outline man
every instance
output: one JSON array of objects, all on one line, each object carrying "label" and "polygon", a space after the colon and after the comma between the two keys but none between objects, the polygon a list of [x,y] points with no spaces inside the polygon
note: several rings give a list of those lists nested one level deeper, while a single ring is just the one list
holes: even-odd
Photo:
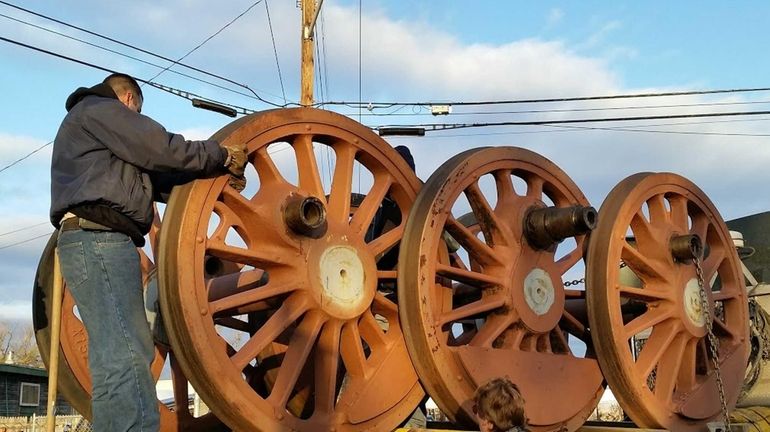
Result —
[{"label": "man", "polygon": [[93,384],[92,398],[93,426],[95,432],[159,431],[159,415],[154,382],[150,369],[154,354],[153,341],[144,312],[141,277],[137,247],[142,246],[153,219],[152,198],[157,191],[152,179],[185,179],[229,173],[242,181],[230,183],[242,186],[243,172],[247,159],[243,148],[223,148],[215,141],[187,141],[180,135],[168,133],[160,124],[141,114],[143,95],[136,81],[128,75],[114,73],[94,87],[77,89],[66,101],[67,112],[54,141],[51,175],[51,223],[60,230],[58,245],[62,275],[77,304],[79,313],[89,335],[89,363]]}]

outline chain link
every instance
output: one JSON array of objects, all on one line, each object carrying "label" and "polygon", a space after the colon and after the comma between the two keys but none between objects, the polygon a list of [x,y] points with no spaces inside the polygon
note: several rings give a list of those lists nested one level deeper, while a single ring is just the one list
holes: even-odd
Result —
[{"label": "chain link", "polygon": [[[564,287],[577,286],[575,285],[583,284],[585,281],[585,277],[581,277],[583,278],[567,281],[563,283]],[[627,266],[627,264],[626,263],[621,261],[621,263],[618,268],[623,268]]]},{"label": "chain link", "polygon": [[700,258],[697,256],[692,260],[695,265],[701,300],[702,309],[705,316],[705,322],[707,331],[711,357],[714,367],[718,390],[725,427],[726,432],[730,432],[731,428],[729,415],[721,373],[718,356],[718,349],[719,341],[714,334],[711,313],[709,306],[708,298],[706,293],[703,273]]}]

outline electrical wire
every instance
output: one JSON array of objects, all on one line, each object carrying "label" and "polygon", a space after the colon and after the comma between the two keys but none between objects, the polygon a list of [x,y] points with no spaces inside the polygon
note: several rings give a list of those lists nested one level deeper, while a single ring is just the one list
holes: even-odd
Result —
[{"label": "electrical wire", "polygon": [[[108,52],[160,69],[164,69],[164,66],[159,65],[128,54],[124,53],[69,35],[9,16],[8,15],[0,14],[1,17],[53,34]],[[178,71],[170,70],[170,72],[214,87],[257,100],[260,100],[251,94],[229,88],[210,81],[206,80],[187,74]]]},{"label": "electrical wire", "polygon": [[[672,108],[697,107],[727,106],[746,105],[770,104],[770,100],[762,101],[730,102],[710,102],[686,104],[646,105],[636,106],[605,107],[591,108],[575,108],[532,110],[502,111],[484,111],[454,112],[449,115],[452,117],[471,115],[489,115],[512,114],[531,114],[554,113],[586,112],[605,111],[634,110]],[[392,116],[431,116],[435,117],[435,115],[420,108],[420,112],[414,113],[397,113],[407,106],[402,106],[393,111],[385,113],[364,113],[363,116],[383,117]]]},{"label": "electrical wire", "polygon": [[[643,93],[612,95],[555,98],[528,99],[508,100],[478,101],[465,101],[423,102],[367,102],[365,106],[368,109],[372,109],[389,108],[395,106],[421,106],[428,107],[438,105],[467,106],[476,105],[499,105],[510,104],[543,103],[585,101],[660,97],[734,93],[763,92],[770,91],[770,87],[757,87],[753,88],[721,89],[671,92]],[[363,106],[363,102],[332,101],[323,103],[323,105],[341,105],[356,108]]]},{"label": "electrical wire", "polygon": [[54,231],[44,234],[40,235],[20,241],[13,243],[1,246],[0,245],[0,250],[6,249],[11,247],[30,242],[34,240],[39,239],[45,237],[50,237],[50,236],[53,232]]},{"label": "electrical wire", "polygon": [[[183,60],[222,32],[264,0],[257,0],[245,10],[226,24],[195,47],[188,51],[188,52],[178,59],[173,61],[171,64],[151,78],[148,81],[152,82],[156,78],[169,69]],[[272,104],[273,103],[263,100],[254,92],[254,95],[264,102]],[[249,90],[254,91],[249,88]]]},{"label": "electrical wire", "polygon": [[579,126],[567,125],[544,125],[550,127],[571,129],[588,130],[614,131],[665,134],[690,135],[711,136],[726,136],[749,137],[770,137],[770,134],[733,133],[719,132],[682,131],[673,131],[657,130],[641,129],[621,127],[610,128],[600,127]]},{"label": "electrical wire", "polygon": [[[178,89],[154,82],[150,82],[145,79],[134,77],[137,81],[145,83],[168,93],[190,100],[197,98],[234,108],[238,113],[246,115],[257,111],[245,108],[235,105],[222,102],[193,93]],[[66,60],[109,73],[116,73],[114,70],[78,59],[18,41],[0,36],[0,41],[4,41],[12,44],[53,56],[62,59]]]},{"label": "electrical wire", "polygon": [[49,142],[37,148],[26,155],[14,161],[0,169],[0,173],[1,173],[12,167],[33,155],[53,143],[53,141],[49,141]]},{"label": "electrical wire", "polygon": [[741,112],[700,113],[692,114],[661,115],[655,116],[620,117],[597,118],[579,119],[546,120],[532,121],[517,121],[474,123],[457,123],[453,124],[447,123],[418,124],[404,125],[386,125],[371,127],[377,131],[391,127],[407,127],[424,128],[428,131],[436,131],[458,129],[503,126],[527,126],[580,123],[631,121],[688,118],[701,118],[731,116],[766,115],[770,114],[770,111],[747,111]]},{"label": "electrical wire", "polygon": [[29,229],[43,225],[50,224],[50,222],[41,222],[39,223],[27,226],[17,229],[3,233],[0,233],[0,237],[11,234],[15,233]]},{"label": "electrical wire", "polygon": [[[173,63],[186,68],[227,82],[248,90],[258,98],[262,100],[258,94],[246,84],[240,83],[226,77],[186,64],[176,61],[173,59],[139,47],[99,33],[31,10],[11,3],[4,0],[0,0],[0,4],[4,5],[55,23],[86,33],[111,42],[143,53]],[[275,103],[262,101],[268,104],[276,106]]]},{"label": "electrical wire", "polygon": [[321,44],[322,60],[324,75],[323,73],[324,81],[324,85],[326,93],[326,100],[328,100],[329,94],[328,76],[329,76],[327,68],[327,61],[325,37],[325,15],[322,9],[320,16],[320,23],[319,30],[321,37]]},{"label": "electrical wire", "polygon": [[265,0],[265,6],[273,48],[279,80],[283,98],[285,104],[287,101],[282,74],[279,62],[279,57],[277,52],[277,48],[274,33],[271,18],[269,10],[269,1]]}]

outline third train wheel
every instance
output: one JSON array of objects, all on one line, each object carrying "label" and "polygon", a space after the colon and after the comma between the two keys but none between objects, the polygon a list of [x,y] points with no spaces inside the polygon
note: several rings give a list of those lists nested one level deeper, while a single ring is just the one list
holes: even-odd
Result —
[{"label": "third train wheel", "polygon": [[697,234],[705,252],[702,263],[708,308],[719,347],[718,359],[728,406],[733,407],[740,391],[748,355],[748,307],[739,260],[727,229],[715,207],[697,186],[680,176],[668,173],[641,173],[626,178],[612,190],[601,207],[598,226],[591,236],[587,267],[588,310],[596,351],[608,384],[624,410],[639,427],[662,428],[679,431],[704,429],[706,422],[718,419],[721,413],[720,400],[707,334],[706,315],[702,305],[696,267],[691,259],[680,256],[681,250],[677,245],[683,239],[689,242]]},{"label": "third train wheel", "polygon": [[[396,270],[378,270],[378,261],[401,241],[404,223],[372,239],[365,235],[386,198],[398,204],[404,221],[421,185],[411,169],[387,143],[358,123],[334,113],[311,109],[272,110],[237,120],[213,136],[225,144],[247,144],[249,154],[248,187],[241,194],[228,186],[226,177],[198,181],[175,190],[165,214],[159,266],[162,277],[161,302],[172,345],[181,349],[179,361],[208,406],[233,429],[247,431],[272,430],[392,430],[415,409],[424,394],[409,358],[398,321],[398,306],[378,291],[378,287],[396,280]],[[241,272],[221,277],[205,278],[203,257],[207,254],[241,266]],[[351,218],[351,195],[356,192],[366,196]]]},{"label": "third train wheel", "polygon": [[[426,390],[444,412],[456,421],[473,422],[472,397],[477,387],[494,378],[507,377],[520,387],[526,402],[525,410],[534,431],[576,430],[591,413],[603,392],[603,379],[596,359],[592,358],[587,322],[568,312],[565,306],[569,301],[584,302],[584,291],[565,288],[561,278],[582,260],[586,231],[595,223],[595,211],[587,206],[587,200],[569,177],[547,159],[525,149],[510,147],[493,147],[466,151],[450,159],[435,172],[423,187],[408,220],[399,260],[399,292],[401,320],[412,359]],[[548,226],[558,219],[563,232],[543,232],[538,215],[546,217]],[[574,226],[570,215],[575,216],[583,226]],[[456,217],[470,210],[474,216]],[[527,235],[525,225],[533,229]]]}]

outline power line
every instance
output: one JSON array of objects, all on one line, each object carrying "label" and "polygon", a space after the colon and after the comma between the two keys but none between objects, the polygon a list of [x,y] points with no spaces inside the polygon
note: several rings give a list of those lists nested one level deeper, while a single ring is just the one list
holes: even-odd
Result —
[{"label": "power line", "polygon": [[0,237],[11,234],[15,233],[29,229],[43,225],[46,225],[51,223],[49,222],[43,222],[39,223],[27,226],[14,230],[3,233],[0,233]]},{"label": "power line", "polygon": [[[244,11],[207,38],[205,40],[178,59],[173,61],[170,65],[148,80],[151,82],[156,78],[167,70],[180,62],[219,34],[243,16],[263,0],[258,0],[250,6]],[[254,92],[254,95],[262,100],[256,93]],[[271,103],[263,100],[263,102],[267,103]],[[249,87],[249,90],[253,91]]]},{"label": "power line", "polygon": [[550,127],[572,129],[589,130],[613,131],[665,134],[690,135],[713,136],[727,136],[750,137],[769,137],[770,134],[733,133],[717,132],[685,131],[675,131],[657,130],[641,129],[622,127],[609,128],[603,127],[575,126],[571,125],[544,125]]},{"label": "power line", "polygon": [[732,112],[710,113],[666,115],[650,116],[598,118],[530,121],[485,122],[487,123],[457,123],[453,124],[447,123],[420,124],[406,125],[387,125],[371,127],[376,130],[392,127],[417,127],[426,128],[426,131],[434,131],[500,126],[523,126],[546,125],[578,123],[608,122],[627,121],[637,121],[667,119],[688,118],[699,118],[733,116],[756,115],[765,115],[770,114],[770,111],[748,111],[744,112]]},{"label": "power line", "polygon": [[0,173],[1,173],[15,165],[19,163],[33,155],[49,145],[50,145],[54,142],[53,141],[49,141],[49,142],[37,148],[31,152],[24,156],[7,165],[0,169]]},{"label": "power line", "polygon": [[[85,40],[34,24],[20,19],[1,14],[1,17],[44,31],[72,40],[76,41],[89,46],[127,58],[151,66],[161,69],[165,67],[131,55],[96,44]],[[171,70],[172,73],[203,83],[243,96],[260,100],[251,94],[246,93],[223,86],[210,81],[177,71]]]},{"label": "power line", "polygon": [[288,102],[287,101],[279,60],[273,28],[269,10],[269,1],[265,0],[265,6],[271,37],[277,69],[280,84],[284,103]]},{"label": "power line", "polygon": [[[202,99],[219,104],[228,106],[235,109],[241,114],[250,114],[257,111],[230,104],[221,102],[183,90],[179,90],[174,88],[140,78],[134,77],[137,81],[145,83],[161,90],[180,97],[190,100],[195,98]],[[110,73],[117,72],[111,69],[48,50],[11,39],[0,36],[0,40],[49,55],[76,63],[99,70]]]},{"label": "power line", "polygon": [[[217,74],[212,73],[202,69],[179,62],[175,62],[173,59],[116,39],[66,22],[13,4],[3,0],[0,0],[0,4],[2,4],[49,21],[80,31],[117,44],[169,62],[173,64],[177,64],[188,69],[225,81],[250,91],[258,98],[260,98],[255,91],[245,84],[239,83],[233,80]],[[263,101],[264,102],[276,106],[275,103]]]},{"label": "power line", "polygon": [[[368,109],[372,109],[389,108],[395,106],[422,106],[427,107],[437,105],[470,106],[471,105],[492,105],[538,103],[569,102],[578,101],[604,100],[659,97],[715,94],[736,93],[759,92],[770,91],[770,87],[759,87],[755,88],[720,89],[712,90],[687,91],[673,92],[642,93],[632,94],[554,98],[529,99],[507,100],[479,101],[459,101],[429,102],[367,102],[365,106]],[[315,105],[340,105],[347,106],[351,108],[358,108],[364,106],[363,102],[335,101],[331,101]]]},{"label": "power line", "polygon": [[[605,107],[591,108],[575,108],[532,110],[500,111],[483,111],[455,112],[451,113],[451,117],[471,115],[489,115],[512,114],[531,114],[554,113],[586,112],[605,111],[632,110],[671,108],[698,107],[724,106],[770,104],[770,100],[763,101],[729,102],[712,102],[685,104],[646,105],[636,106]],[[402,106],[393,111],[385,113],[364,113],[363,116],[385,117],[392,116],[436,116],[432,113],[425,111],[420,106],[420,112],[412,113],[398,113],[407,106]]]},{"label": "power line", "polygon": [[50,232],[45,234],[40,235],[20,241],[6,245],[2,246],[0,246],[0,250],[6,249],[15,246],[29,242],[44,237],[50,237],[50,235],[54,232]]}]

